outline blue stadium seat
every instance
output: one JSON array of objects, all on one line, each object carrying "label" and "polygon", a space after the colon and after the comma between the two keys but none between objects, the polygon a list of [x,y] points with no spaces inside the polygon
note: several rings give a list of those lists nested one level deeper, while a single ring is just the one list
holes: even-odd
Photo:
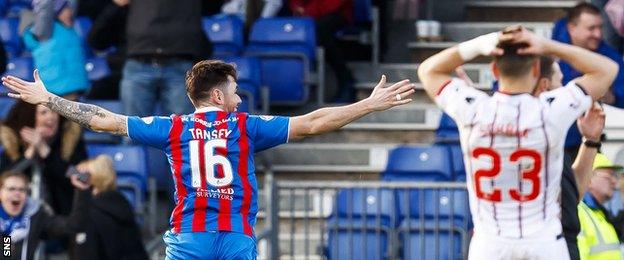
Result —
[{"label": "blue stadium seat", "polygon": [[83,47],[84,48],[86,57],[90,57],[94,56],[94,52],[93,51],[88,44],[87,40],[88,34],[92,26],[92,21],[89,17],[85,16],[80,16],[75,18],[74,23],[74,29],[80,38],[81,38]]},{"label": "blue stadium seat", "polygon": [[373,10],[372,0],[353,0],[353,18],[354,24],[353,26],[349,26],[338,31],[335,35],[339,38],[343,38],[352,35],[356,36],[365,31],[370,31],[370,26],[373,21],[372,8]]},{"label": "blue stadium seat", "polygon": [[147,153],[144,146],[116,145],[95,145],[91,144],[87,146],[87,153],[89,157],[93,157],[102,154],[108,155],[112,158],[115,169],[117,173],[117,184],[119,189],[129,200],[137,213],[142,213],[145,204],[147,191],[147,180],[149,172],[148,170]]},{"label": "blue stadium seat", "polygon": [[269,87],[271,104],[292,105],[298,105],[306,102],[309,94],[310,72],[314,69],[316,44],[315,29],[314,21],[309,18],[269,18],[257,20],[252,27],[248,45],[245,52],[245,56],[255,56],[261,58],[262,85]]},{"label": "blue stadium seat", "polygon": [[[418,189],[400,194],[397,199],[402,220],[399,229],[399,238],[403,246],[402,254],[404,259],[462,259],[464,253],[467,248],[467,237],[468,231],[472,226],[468,204],[467,190],[447,190]],[[404,195],[409,194],[409,199]]]},{"label": "blue stadium seat", "polygon": [[337,195],[334,210],[327,223],[328,240],[325,254],[330,259],[388,259],[390,255],[391,238],[394,237],[393,229],[397,223],[396,206],[394,202],[394,191],[387,189],[361,189],[341,189]]},{"label": "blue stadium seat", "polygon": [[167,158],[164,152],[160,150],[150,147],[146,147],[148,162],[148,166],[150,170],[149,175],[155,178],[156,184],[158,190],[163,190],[167,191],[173,186],[170,166]]},{"label": "blue stadium seat", "polygon": [[76,17],[74,21],[74,29],[79,36],[83,39],[86,39],[90,30],[92,26],[92,22],[90,18],[86,16],[79,16],[81,17]]},{"label": "blue stadium seat", "polygon": [[7,14],[5,15],[12,17],[19,17],[20,13],[24,10],[31,10],[32,8],[32,0],[8,0],[8,7]]},{"label": "blue stadium seat", "polygon": [[0,17],[5,17],[7,15],[9,8],[9,0],[0,0]]},{"label": "blue stadium seat", "polygon": [[351,189],[343,189],[339,191],[337,195],[334,216],[338,218],[375,218],[379,215],[383,220],[381,220],[382,224],[393,226],[394,225],[397,217],[396,212],[396,204],[392,203],[395,201],[394,192],[389,189],[381,189],[353,188]]},{"label": "blue stadium seat", "polygon": [[458,181],[465,181],[466,179],[466,173],[463,155],[460,144],[452,144],[447,147],[450,149],[451,158],[453,166],[454,176],[453,180]]},{"label": "blue stadium seat", "polygon": [[18,33],[19,18],[13,17],[9,17],[0,19],[0,37],[4,45],[6,53],[9,58],[19,57],[21,55],[23,48],[21,37]]},{"label": "blue stadium seat", "polygon": [[29,81],[33,81],[33,72],[34,68],[33,59],[29,57],[18,57],[14,58],[10,58],[7,63],[6,71],[5,71],[4,75],[10,75],[18,77]]},{"label": "blue stadium seat", "polygon": [[458,128],[454,120],[449,116],[445,113],[443,113],[440,119],[439,127],[436,131],[436,138],[438,142],[443,141],[448,141],[446,142],[452,141],[459,142],[459,135]]},{"label": "blue stadium seat", "polygon": [[385,171],[381,173],[382,179],[392,181],[408,180],[429,181],[450,181],[453,176],[452,164],[449,152],[445,147],[436,145],[427,147],[419,146],[403,146],[393,149],[390,153]]},{"label": "blue stadium seat", "polygon": [[140,188],[140,181],[134,177],[126,176],[118,176],[116,184],[117,184],[117,189],[128,201],[135,213],[135,219],[139,226],[143,226],[144,221],[145,195]]},{"label": "blue stadium seat", "polygon": [[236,64],[238,80],[237,81],[238,87],[243,101],[239,108],[240,111],[252,113],[261,106],[262,102],[261,87],[261,80],[260,61],[253,57],[227,57],[223,59],[226,62]]},{"label": "blue stadium seat", "polygon": [[436,145],[442,146],[448,149],[450,156],[452,164],[452,169],[453,173],[452,180],[456,181],[465,182],[466,180],[466,174],[465,167],[463,159],[463,154],[460,143],[453,141],[448,142],[437,142]]},{"label": "blue stadium seat", "polygon": [[235,56],[240,55],[244,47],[243,44],[244,38],[243,34],[244,26],[243,21],[238,16],[232,15],[215,15],[217,16],[203,17],[202,21],[203,29],[213,44],[213,55],[217,57],[222,57]]},{"label": "blue stadium seat", "polygon": [[120,193],[127,199],[131,206],[136,211],[139,207],[139,199],[136,192],[135,188],[132,186],[126,186],[126,183],[119,183],[119,180],[117,183],[118,187],[117,188]]},{"label": "blue stadium seat", "polygon": [[96,81],[106,77],[110,75],[111,72],[106,59],[102,57],[90,57],[92,58],[87,58],[85,66],[85,68],[88,74],[88,79],[91,81]]},{"label": "blue stadium seat", "polygon": [[372,22],[372,8],[373,8],[371,0],[355,0],[353,6],[354,7],[353,14],[354,22],[357,23],[368,23]]},{"label": "blue stadium seat", "polygon": [[[403,219],[407,218],[418,219],[424,218],[429,219],[453,219],[463,221],[470,222],[470,213],[468,205],[468,195],[466,190],[432,189],[413,189],[401,194],[397,193],[396,199],[399,211],[400,218]],[[405,195],[409,193],[409,198]]]},{"label": "blue stadium seat", "polygon": [[[121,142],[121,137],[117,136],[107,133],[100,133],[94,132],[86,129],[83,132],[83,136],[84,140],[88,143],[111,143],[113,144]],[[117,100],[86,100],[85,103],[96,105],[114,113],[122,113],[123,108],[121,102]]]},{"label": "blue stadium seat", "polygon": [[147,155],[144,146],[117,145],[91,144],[87,146],[87,152],[90,158],[102,154],[109,155],[112,159],[119,179],[126,178],[135,178],[136,180],[140,180],[140,188],[144,194],[147,189],[147,180],[149,172],[148,169]]},{"label": "blue stadium seat", "polygon": [[[411,220],[412,223],[404,222],[400,228],[406,229],[410,228],[412,232],[400,232],[399,237],[402,247],[400,259],[451,259],[455,260],[466,259],[467,246],[466,231],[452,227],[449,229],[448,225],[441,224],[440,226],[431,225],[420,229],[420,220]],[[406,226],[411,224],[411,228]]]},{"label": "blue stadium seat", "polygon": [[16,101],[16,99],[7,97],[0,97],[0,120],[4,120],[8,114],[8,113]]}]

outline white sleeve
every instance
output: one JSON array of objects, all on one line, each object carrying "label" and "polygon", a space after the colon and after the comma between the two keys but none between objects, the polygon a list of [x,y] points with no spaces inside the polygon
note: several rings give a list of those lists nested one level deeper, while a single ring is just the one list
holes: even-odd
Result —
[{"label": "white sleeve", "polygon": [[464,80],[457,78],[453,78],[443,86],[435,98],[436,104],[446,113],[452,118],[453,118],[458,125],[463,125],[468,124],[473,117],[479,103],[489,96],[484,92],[468,85]]},{"label": "white sleeve", "polygon": [[540,96],[540,101],[545,108],[546,114],[545,113],[546,120],[550,121],[555,126],[561,127],[561,129],[567,131],[570,126],[585,112],[592,106],[592,97],[586,93],[582,87],[571,81],[566,86],[558,88],[554,90],[542,93]]}]

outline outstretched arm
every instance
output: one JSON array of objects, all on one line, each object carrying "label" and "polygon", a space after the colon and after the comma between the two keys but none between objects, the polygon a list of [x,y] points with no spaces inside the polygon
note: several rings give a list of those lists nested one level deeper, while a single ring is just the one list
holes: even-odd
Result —
[{"label": "outstretched arm", "polygon": [[[598,150],[597,148],[587,147],[585,145],[581,145],[578,153],[572,166],[580,200],[585,193],[592,175],[593,173],[593,162]],[[587,111],[586,114],[577,120],[578,127],[584,139],[596,142],[599,142],[605,123],[605,114],[601,106],[595,103],[592,108]]]},{"label": "outstretched arm", "polygon": [[64,117],[79,124],[84,127],[97,132],[106,132],[117,135],[127,135],[127,116],[116,114],[97,106],[83,103],[66,100],[47,91],[43,83],[40,78],[37,69],[34,73],[35,82],[28,82],[12,76],[2,77],[3,84],[16,93],[9,93],[9,97],[19,98],[28,103],[47,106],[52,110]]},{"label": "outstretched arm", "polygon": [[338,129],[372,112],[385,110],[395,106],[406,104],[413,100],[408,96],[414,93],[414,85],[409,83],[409,80],[404,80],[389,87],[385,87],[386,79],[384,75],[369,97],[356,103],[345,106],[322,108],[301,116],[293,117],[290,122],[289,129],[289,140],[297,140],[309,136],[321,134]]}]

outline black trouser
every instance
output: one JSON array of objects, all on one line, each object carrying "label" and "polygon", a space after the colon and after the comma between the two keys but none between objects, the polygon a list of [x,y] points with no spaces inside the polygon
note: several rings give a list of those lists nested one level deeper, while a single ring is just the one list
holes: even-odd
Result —
[{"label": "black trouser", "polygon": [[576,237],[580,230],[580,221],[578,217],[578,205],[579,199],[578,188],[574,177],[574,173],[571,167],[573,157],[568,156],[574,152],[570,151],[564,155],[564,162],[561,181],[561,220],[564,236],[568,249],[571,260],[580,260]]},{"label": "black trouser", "polygon": [[338,12],[325,15],[316,20],[316,37],[319,45],[325,49],[325,58],[335,73],[338,81],[339,94],[347,93],[353,91],[353,76],[350,70],[347,68],[344,56],[339,47],[334,34],[339,30],[345,27],[347,23],[345,18]]},{"label": "black trouser", "polygon": [[580,258],[578,246],[576,237],[572,238],[568,239],[570,238],[565,237],[565,239],[568,249],[570,257],[570,260],[580,260]]}]

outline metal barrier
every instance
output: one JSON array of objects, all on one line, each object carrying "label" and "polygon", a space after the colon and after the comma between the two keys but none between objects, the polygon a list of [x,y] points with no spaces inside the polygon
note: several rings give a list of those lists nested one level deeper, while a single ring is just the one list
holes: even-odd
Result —
[{"label": "metal barrier", "polygon": [[[470,235],[471,223],[465,183],[417,182],[366,182],[344,181],[279,181],[273,184],[265,179],[264,191],[270,191],[265,209],[258,216],[265,221],[264,230],[258,237],[259,245],[259,258],[272,259],[466,259]],[[269,171],[268,179],[272,179],[272,175]]]}]

